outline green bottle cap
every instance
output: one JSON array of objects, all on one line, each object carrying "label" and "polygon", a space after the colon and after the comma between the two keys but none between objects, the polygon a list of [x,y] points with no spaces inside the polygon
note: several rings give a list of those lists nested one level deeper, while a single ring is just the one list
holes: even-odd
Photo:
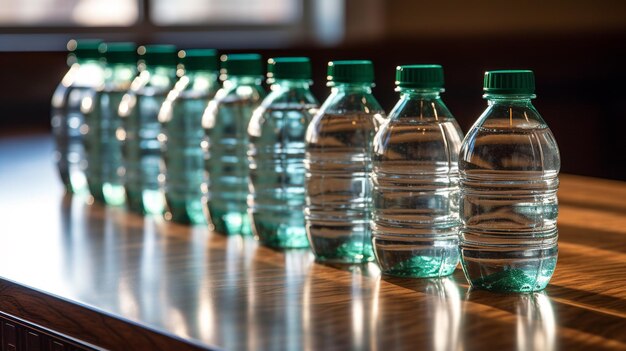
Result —
[{"label": "green bottle cap", "polygon": [[267,72],[268,84],[278,79],[311,80],[311,64],[309,58],[305,57],[278,57],[268,59]]},{"label": "green bottle cap", "polygon": [[231,76],[263,76],[263,64],[261,55],[252,53],[248,54],[234,54],[222,55],[220,59],[222,63],[222,74],[228,77]]},{"label": "green bottle cap", "polygon": [[99,50],[101,54],[105,59],[107,63],[112,64],[127,64],[136,65],[137,61],[137,47],[135,43],[131,42],[114,42],[110,43],[103,43],[99,45]]},{"label": "green bottle cap", "polygon": [[344,61],[330,61],[328,64],[327,74],[328,86],[333,86],[337,83],[357,83],[372,84],[374,81],[374,71],[372,62],[368,60],[346,60]]},{"label": "green bottle cap", "polygon": [[483,91],[488,94],[534,94],[535,88],[534,73],[530,70],[498,70],[496,71],[489,71],[485,72],[484,81],[484,86]]},{"label": "green bottle cap", "polygon": [[99,47],[103,40],[95,39],[83,39],[77,40],[71,39],[67,44],[67,48],[78,60],[95,59],[99,59],[100,57]]},{"label": "green bottle cap", "polygon": [[187,50],[182,50],[178,52],[178,56],[181,60],[181,62],[184,66],[185,70],[195,70],[218,71],[218,66],[217,51],[213,49],[189,49]]},{"label": "green bottle cap", "polygon": [[137,50],[138,53],[146,66],[170,66],[174,67],[178,64],[177,53],[177,48],[173,45],[146,45],[144,46],[140,46]]},{"label": "green bottle cap", "polygon": [[400,87],[412,88],[435,89],[443,89],[444,85],[444,77],[442,65],[428,64],[421,64],[419,65],[408,65],[398,66],[396,69],[396,79],[395,84]]}]

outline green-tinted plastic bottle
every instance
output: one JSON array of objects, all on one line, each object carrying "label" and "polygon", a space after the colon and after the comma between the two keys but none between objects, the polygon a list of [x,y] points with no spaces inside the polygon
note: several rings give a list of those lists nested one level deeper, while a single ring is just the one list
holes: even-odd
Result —
[{"label": "green-tinted plastic bottle", "polygon": [[460,216],[462,221],[460,245],[463,270],[472,287],[503,292],[529,292],[545,289],[556,267],[558,249],[557,245],[558,231],[557,225],[558,207],[557,191],[559,183],[560,156],[558,146],[548,126],[531,102],[535,95],[534,72],[527,70],[486,71],[484,82],[484,93],[489,105],[470,130],[462,143],[459,160],[460,186],[461,193]]},{"label": "green-tinted plastic bottle", "polygon": [[165,179],[164,190],[167,206],[166,218],[179,223],[205,224],[206,220],[203,211],[202,199],[203,195],[202,186],[205,182],[204,155],[201,145],[204,138],[204,133],[201,123],[203,114],[209,101],[215,94],[219,88],[217,54],[215,50],[207,49],[193,49],[178,52],[184,67],[184,74],[180,78],[168,95],[160,110],[159,119],[161,126],[160,140],[163,160],[162,173]]},{"label": "green-tinted plastic bottle", "polygon": [[304,175],[305,131],[312,117],[317,112],[318,102],[310,91],[311,79],[311,66],[308,58],[301,57],[272,58],[268,62],[268,81],[271,85],[271,92],[263,101],[260,107],[255,110],[248,128],[250,147],[248,153],[250,164],[250,184],[249,211],[254,233],[264,245],[280,248],[295,248],[308,247],[304,218]]},{"label": "green-tinted plastic bottle", "polygon": [[226,78],[222,86],[208,106],[203,117],[202,124],[206,132],[207,139],[205,144],[206,154],[205,169],[209,172],[207,209],[208,219],[215,231],[228,235],[252,235],[247,209],[248,181],[248,162],[247,158],[248,142],[248,126],[253,112],[259,105],[266,94],[262,86],[263,66],[261,56],[257,54],[234,54],[222,56],[222,72]]},{"label": "green-tinted plastic bottle", "polygon": [[118,43],[104,43],[100,45],[100,51],[106,63],[104,73],[105,79],[103,85],[97,89],[90,104],[85,104],[89,111],[85,114],[86,132],[84,140],[86,151],[86,159],[87,163],[86,174],[90,192],[96,201],[116,206],[123,205],[125,201],[125,195],[123,181],[122,146],[116,135],[121,123],[117,112],[123,96],[130,88],[131,83],[137,74],[137,48],[134,43],[120,42]]},{"label": "green-tinted plastic bottle", "polygon": [[83,139],[86,129],[84,122],[83,101],[87,98],[89,104],[96,88],[103,84],[104,72],[98,48],[102,41],[98,40],[70,40],[67,46],[70,53],[68,60],[70,68],[54,92],[51,102],[51,123],[55,144],[55,159],[61,179],[67,191],[71,193],[87,193],[88,189],[85,174],[85,154]]},{"label": "green-tinted plastic bottle", "polygon": [[383,272],[390,275],[419,278],[444,276],[453,273],[459,261],[458,242],[459,221],[458,216],[458,155],[463,135],[457,122],[442,100],[440,94],[444,89],[443,68],[439,65],[409,65],[397,67],[396,78],[400,99],[390,113],[389,118],[376,135],[374,142],[372,182],[373,186],[373,216],[372,221],[373,241],[377,260]]},{"label": "green-tinted plastic bottle", "polygon": [[306,207],[305,212],[306,228],[311,247],[318,260],[339,263],[359,263],[374,260],[372,246],[370,224],[371,198],[370,174],[372,167],[371,159],[374,135],[384,120],[385,113],[372,93],[374,78],[373,65],[370,61],[329,61],[328,76],[331,93],[309,125],[306,134],[306,155],[305,159],[306,175]]},{"label": "green-tinted plastic bottle", "polygon": [[128,207],[131,211],[148,214],[163,214],[165,207],[165,200],[160,188],[159,179],[161,158],[158,137],[160,133],[160,125],[158,119],[158,113],[168,93],[172,89],[177,78],[177,49],[171,45],[149,45],[140,47],[138,51],[143,69],[139,75],[132,82],[130,91],[124,96],[119,107],[119,114],[121,118],[123,127],[118,136],[122,142],[125,174],[125,189]]}]

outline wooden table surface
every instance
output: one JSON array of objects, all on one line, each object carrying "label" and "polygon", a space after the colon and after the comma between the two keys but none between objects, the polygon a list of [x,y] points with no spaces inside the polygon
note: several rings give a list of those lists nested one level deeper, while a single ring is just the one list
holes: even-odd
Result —
[{"label": "wooden table surface", "polygon": [[544,293],[509,295],[470,290],[460,268],[448,279],[415,280],[383,277],[374,264],[348,267],[333,267],[315,263],[307,250],[280,252],[261,247],[253,240],[221,236],[201,227],[188,227],[127,213],[122,209],[86,204],[84,198],[64,196],[52,162],[52,141],[47,135],[0,138],[0,311],[105,348],[153,349],[300,350],[431,350],[626,350],[626,183],[566,175],[561,176],[559,228],[559,259],[554,277]]}]

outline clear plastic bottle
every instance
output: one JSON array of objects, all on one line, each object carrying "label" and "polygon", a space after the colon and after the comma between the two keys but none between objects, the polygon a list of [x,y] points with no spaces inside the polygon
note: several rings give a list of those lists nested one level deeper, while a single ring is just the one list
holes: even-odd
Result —
[{"label": "clear plastic bottle", "polygon": [[319,107],[316,99],[310,91],[311,79],[311,65],[308,58],[300,57],[271,58],[268,62],[268,81],[271,85],[271,92],[254,112],[248,128],[250,143],[248,154],[250,166],[250,194],[248,198],[248,209],[253,231],[262,243],[268,246],[280,248],[297,248],[308,247],[304,218],[304,184],[305,172],[304,168],[305,138],[306,128]]},{"label": "clear plastic bottle", "polygon": [[90,192],[96,201],[116,206],[124,205],[125,195],[123,183],[123,171],[121,143],[115,135],[121,123],[118,113],[118,108],[123,96],[130,88],[131,83],[137,74],[137,61],[136,44],[128,42],[119,42],[117,43],[104,43],[100,45],[100,50],[106,62],[104,74],[104,84],[96,90],[90,103],[83,103],[85,117],[86,133],[84,137],[87,164],[86,173]]},{"label": "clear plastic bottle", "polygon": [[215,231],[228,235],[253,235],[247,212],[248,178],[249,169],[247,156],[248,144],[248,126],[253,112],[260,104],[266,94],[262,86],[263,66],[261,56],[257,54],[232,54],[221,56],[222,72],[225,79],[222,87],[208,105],[201,122],[208,138],[204,141],[205,154],[205,168],[209,174],[206,212],[209,222]]},{"label": "clear plastic bottle", "polygon": [[85,153],[83,144],[84,124],[84,115],[81,109],[84,98],[91,97],[95,88],[102,85],[104,78],[104,74],[98,49],[101,40],[70,40],[66,46],[71,53],[68,57],[69,69],[56,89],[51,100],[51,124],[55,142],[55,160],[63,183],[67,191],[71,193],[86,193],[88,189],[84,171],[85,165]]},{"label": "clear plastic bottle", "polygon": [[459,159],[461,199],[460,212],[462,223],[460,246],[463,269],[472,287],[505,292],[524,292],[541,290],[548,284],[556,265],[558,248],[556,223],[558,212],[557,192],[560,161],[558,146],[549,128],[531,102],[535,88],[533,71],[524,70],[486,72],[484,88],[488,106],[464,139]]},{"label": "clear plastic bottle", "polygon": [[372,174],[373,192],[372,231],[376,257],[383,273],[391,275],[409,277],[439,277],[451,274],[455,269],[459,260],[458,246],[459,228],[458,205],[459,196],[458,181],[458,156],[462,139],[462,133],[458,124],[440,97],[444,84],[442,67],[438,65],[411,65],[398,67],[396,71],[396,84],[400,93],[400,99],[391,112],[388,119],[375,136]]},{"label": "clear plastic bottle", "polygon": [[159,120],[161,124],[161,132],[159,136],[164,164],[161,171],[165,178],[164,187],[167,209],[165,216],[175,222],[191,224],[205,224],[206,220],[204,215],[202,200],[203,196],[202,184],[206,183],[204,165],[204,155],[201,145],[204,138],[204,132],[202,128],[202,117],[209,100],[213,98],[219,87],[217,54],[215,50],[209,49],[191,49],[179,52],[185,72],[180,78],[168,95],[159,112]]},{"label": "clear plastic bottle", "polygon": [[305,216],[307,233],[311,248],[318,260],[339,263],[358,263],[373,260],[373,255],[370,225],[371,189],[370,179],[373,138],[378,128],[384,120],[384,111],[372,94],[372,87],[374,80],[373,66],[370,60],[334,61],[328,64],[328,85],[332,87],[331,93],[309,125],[306,134],[306,155],[305,159],[306,177],[306,203]]},{"label": "clear plastic bottle", "polygon": [[122,121],[122,127],[117,135],[122,142],[123,158],[125,173],[125,189],[128,207],[131,211],[148,214],[163,214],[165,207],[165,200],[160,188],[160,143],[158,139],[160,132],[160,125],[158,119],[158,113],[167,95],[174,85],[177,78],[177,49],[171,45],[148,45],[138,47],[142,68],[140,73],[133,81],[130,89],[124,96],[120,104],[118,113]]}]

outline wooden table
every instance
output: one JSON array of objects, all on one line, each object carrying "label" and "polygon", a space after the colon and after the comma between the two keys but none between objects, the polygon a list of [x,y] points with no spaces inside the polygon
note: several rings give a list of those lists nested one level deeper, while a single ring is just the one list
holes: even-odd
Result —
[{"label": "wooden table", "polygon": [[[185,349],[270,350],[428,350],[626,350],[626,183],[564,175],[560,189],[559,260],[552,282],[543,293],[508,295],[469,290],[460,268],[449,278],[434,280],[413,280],[383,277],[374,264],[338,268],[314,263],[308,250],[280,252],[261,247],[253,240],[217,235],[201,227],[188,227],[127,213],[122,209],[85,204],[85,198],[64,196],[51,160],[52,142],[47,135],[0,139],[0,315],[3,319],[3,345],[12,340],[20,350],[39,332],[85,349],[181,350]],[[33,335],[23,332],[13,340],[11,325],[33,330]],[[41,349],[52,348],[47,341]]]}]

